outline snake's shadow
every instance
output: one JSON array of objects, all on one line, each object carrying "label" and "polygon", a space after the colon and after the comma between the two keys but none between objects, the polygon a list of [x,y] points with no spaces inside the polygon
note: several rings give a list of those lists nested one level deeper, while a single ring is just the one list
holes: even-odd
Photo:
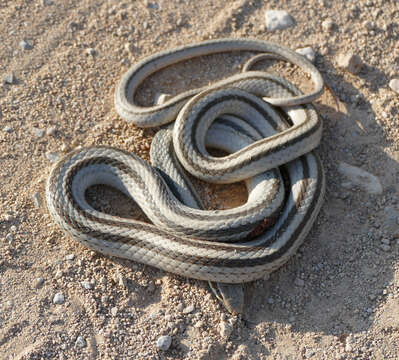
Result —
[{"label": "snake's shadow", "polygon": [[[297,254],[283,267],[271,275],[269,281],[260,281],[247,285],[248,306],[245,316],[248,321],[248,341],[252,341],[251,331],[263,323],[280,323],[290,327],[293,332],[303,333],[314,332],[337,336],[343,343],[347,335],[368,330],[372,326],[379,304],[390,301],[386,295],[392,287],[393,271],[392,263],[399,252],[399,246],[392,237],[392,225],[399,234],[399,228],[387,220],[386,207],[398,208],[399,192],[397,181],[399,174],[399,154],[390,157],[382,150],[389,142],[383,132],[372,105],[361,92],[366,88],[374,92],[378,90],[377,78],[387,78],[375,68],[368,66],[358,75],[364,79],[360,91],[333,70],[328,72],[327,83],[340,100],[338,110],[329,94],[324,95],[321,101],[315,105],[324,122],[324,134],[319,151],[326,169],[327,187],[324,206],[315,225]],[[359,167],[378,176],[384,188],[383,195],[371,195],[355,186],[348,186],[348,181],[338,173],[337,166],[340,161]],[[392,241],[389,253],[381,250],[381,240],[385,237]],[[318,64],[325,70],[334,68],[331,63]],[[275,333],[269,330],[270,339],[275,338]],[[390,324],[387,316],[386,327],[397,326]]]}]

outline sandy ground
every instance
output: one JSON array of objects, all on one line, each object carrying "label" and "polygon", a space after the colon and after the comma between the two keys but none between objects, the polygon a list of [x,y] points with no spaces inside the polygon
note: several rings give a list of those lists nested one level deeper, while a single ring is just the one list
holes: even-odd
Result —
[{"label": "sandy ground", "polygon": [[[285,0],[281,1],[240,0],[228,2],[204,0],[198,1],[26,0],[1,0],[0,5],[0,76],[15,74],[15,84],[0,84],[0,359],[371,359],[399,359],[399,253],[397,216],[399,209],[399,155],[398,96],[388,88],[389,79],[399,76],[399,4],[396,0],[328,1]],[[126,149],[148,159],[149,144],[155,131],[137,129],[120,119],[114,109],[113,94],[116,83],[130,64],[159,50],[206,39],[232,36],[266,39],[295,48],[310,46],[317,52],[316,65],[339,100],[339,108],[327,92],[315,105],[324,121],[323,142],[319,150],[327,171],[327,192],[324,206],[314,228],[297,255],[268,279],[248,284],[246,312],[242,317],[231,317],[209,292],[206,283],[186,279],[135,263],[108,258],[92,252],[64,235],[53,223],[45,207],[43,190],[51,165],[49,156],[80,146],[104,144]],[[162,72],[147,81],[140,92],[140,102],[150,104],[156,92],[172,93],[239,71],[244,55],[216,56],[189,62]],[[351,184],[337,172],[340,160],[375,174],[384,186],[382,195],[371,195]],[[90,192],[91,200],[105,211],[133,216],[136,211],[133,203],[104,188],[97,188]],[[268,9],[287,9],[296,21],[296,26],[271,33],[265,29],[264,12]],[[351,49],[365,62],[361,72],[355,76],[337,67],[336,55]],[[283,73],[305,90],[311,86],[293,67],[278,64],[273,70]],[[242,187],[217,188],[222,197],[216,207],[223,207],[223,195],[240,199]],[[156,349],[156,340],[162,335],[171,335],[173,344],[166,353]],[[53,303],[54,294],[61,292],[66,300],[59,305]],[[323,29],[322,22],[329,19],[334,23],[330,30]],[[24,51],[20,43],[24,39],[32,46]],[[34,203],[33,194],[41,197],[41,207]],[[82,287],[84,281],[90,282],[92,289]],[[210,203],[215,198],[207,192]]]}]

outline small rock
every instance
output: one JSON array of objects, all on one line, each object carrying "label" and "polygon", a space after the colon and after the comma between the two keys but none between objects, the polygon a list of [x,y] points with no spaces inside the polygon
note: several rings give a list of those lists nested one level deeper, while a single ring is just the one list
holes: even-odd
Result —
[{"label": "small rock", "polygon": [[233,330],[232,326],[227,322],[226,321],[222,321],[219,326],[220,334],[223,338],[229,338]]},{"label": "small rock", "polygon": [[11,233],[8,233],[5,237],[6,242],[11,243],[13,241],[13,237]]},{"label": "small rock", "polygon": [[389,86],[392,90],[398,94],[399,94],[399,78],[395,78],[393,79],[389,82]]},{"label": "small rock", "polygon": [[296,280],[294,282],[295,285],[299,287],[303,287],[305,284],[304,280],[300,278],[296,278]]},{"label": "small rock", "polygon": [[61,292],[54,294],[53,303],[56,304],[63,304],[65,302],[65,298],[63,294]]},{"label": "small rock", "polygon": [[60,157],[60,154],[57,152],[46,152],[46,156],[48,160],[52,163],[54,163],[58,161]]},{"label": "small rock", "polygon": [[36,192],[32,195],[32,199],[34,204],[37,208],[41,208],[42,204],[42,201],[39,193],[37,192]]},{"label": "small rock", "polygon": [[28,50],[32,49],[32,45],[27,41],[25,40],[23,40],[19,42],[20,47],[24,50]]},{"label": "small rock", "polygon": [[161,105],[163,104],[172,97],[170,94],[164,93],[156,93],[154,99],[154,104],[157,105]]},{"label": "small rock", "polygon": [[312,349],[307,349],[305,352],[305,356],[306,358],[310,358],[314,356],[315,355],[315,351]]},{"label": "small rock", "polygon": [[132,44],[134,43],[129,42],[127,43],[126,43],[124,47],[126,51],[127,52],[131,54],[133,54],[135,49],[134,45]]},{"label": "small rock", "polygon": [[384,210],[384,214],[383,223],[384,229],[388,232],[394,232],[394,233],[399,230],[399,210],[392,206],[387,206]]},{"label": "small rock", "polygon": [[5,126],[3,129],[4,132],[11,133],[13,130],[13,128],[9,126]]},{"label": "small rock", "polygon": [[53,4],[53,1],[49,0],[41,0],[41,5],[44,6],[49,6]]},{"label": "small rock", "polygon": [[385,244],[381,244],[380,247],[383,251],[387,252],[390,251],[390,246]]},{"label": "small rock", "polygon": [[14,74],[12,71],[11,73],[4,75],[3,80],[4,83],[7,84],[11,85],[16,83],[16,79]]},{"label": "small rock", "polygon": [[13,224],[10,228],[10,229],[12,232],[16,232],[17,231],[17,227],[14,225]]},{"label": "small rock", "polygon": [[112,307],[110,311],[112,316],[116,316],[118,312],[118,308],[116,307]]},{"label": "small rock", "polygon": [[38,128],[34,127],[32,129],[34,136],[37,136],[35,137],[39,138],[43,137],[44,133],[44,131]]},{"label": "small rock", "polygon": [[333,30],[335,26],[335,24],[331,19],[327,19],[323,21],[321,25],[323,30],[327,32],[329,32]]},{"label": "small rock", "polygon": [[63,276],[63,272],[60,270],[58,270],[55,274],[55,278],[58,279],[59,279]]},{"label": "small rock", "polygon": [[296,52],[302,55],[307,58],[307,59],[313,63],[314,63],[316,56],[316,54],[312,48],[313,47],[306,47],[304,48],[300,48],[296,50]]},{"label": "small rock", "polygon": [[161,336],[157,339],[156,346],[159,349],[163,351],[167,351],[170,348],[172,340],[171,336],[167,335],[163,336]]},{"label": "small rock", "polygon": [[96,50],[93,48],[87,48],[86,51],[87,55],[94,56],[96,55]]},{"label": "small rock", "polygon": [[271,296],[270,298],[268,298],[267,302],[269,302],[267,303],[271,305],[274,304],[274,300]]},{"label": "small rock", "polygon": [[46,134],[50,136],[51,136],[55,135],[56,131],[56,128],[54,127],[49,127],[48,129],[47,127]]},{"label": "small rock", "polygon": [[82,287],[86,289],[87,290],[92,290],[94,288],[94,284],[92,282],[86,281],[82,281],[81,283]]},{"label": "small rock", "polygon": [[266,26],[268,31],[282,30],[295,25],[295,21],[293,17],[287,12],[283,10],[269,10],[265,12],[265,16]]},{"label": "small rock", "polygon": [[121,274],[117,272],[117,273],[114,274],[113,278],[114,282],[118,284],[120,286],[126,288],[128,287],[128,285],[126,277]]},{"label": "small rock", "polygon": [[82,336],[78,336],[76,340],[75,344],[78,348],[82,348],[87,346],[87,344],[85,340]]},{"label": "small rock", "polygon": [[348,164],[341,161],[338,166],[338,171],[349,180],[354,184],[360,187],[364,190],[370,194],[378,195],[382,194],[383,190],[382,186],[379,179],[375,176],[368,172],[362,169]]},{"label": "small rock", "polygon": [[37,278],[36,278],[33,283],[33,286],[37,289],[41,288],[44,283],[44,279],[41,277]]},{"label": "small rock", "polygon": [[383,238],[381,241],[381,243],[386,245],[390,245],[390,240],[386,238]]},{"label": "small rock", "polygon": [[188,314],[192,312],[193,310],[194,312],[194,305],[191,305],[187,306],[184,310],[183,308],[183,313],[186,314]]},{"label": "small rock", "polygon": [[353,53],[354,52],[349,51],[349,52],[342,53],[338,55],[337,59],[337,63],[338,67],[342,68],[348,71],[353,74],[358,74],[361,70],[363,66],[363,63],[361,59],[358,55]]}]

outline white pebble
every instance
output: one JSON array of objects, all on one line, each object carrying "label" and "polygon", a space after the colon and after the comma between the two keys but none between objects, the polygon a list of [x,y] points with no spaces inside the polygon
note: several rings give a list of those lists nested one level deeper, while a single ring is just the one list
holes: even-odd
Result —
[{"label": "white pebble", "polygon": [[13,241],[13,237],[11,233],[8,233],[5,237],[6,242],[11,243]]},{"label": "white pebble", "polygon": [[282,30],[295,25],[295,22],[293,17],[287,12],[283,10],[269,10],[265,12],[265,16],[266,26],[268,31]]},{"label": "white pebble", "polygon": [[46,155],[47,159],[52,163],[53,163],[57,162],[60,157],[60,156],[58,152],[47,152]]},{"label": "white pebble", "polygon": [[395,78],[390,81],[389,86],[392,90],[398,94],[399,94],[399,78]]},{"label": "white pebble", "polygon": [[322,29],[327,32],[328,32],[332,31],[335,25],[335,24],[331,19],[327,19],[322,22]]},{"label": "white pebble", "polygon": [[56,280],[57,279],[59,279],[63,276],[63,272],[60,270],[58,270],[55,275]]},{"label": "white pebble", "polygon": [[46,134],[50,136],[51,136],[55,135],[56,131],[56,128],[54,127],[49,127],[48,129],[47,127]]},{"label": "white pebble", "polygon": [[167,335],[163,336],[161,336],[157,339],[156,346],[159,349],[163,351],[167,351],[169,348],[171,344],[172,340],[171,336]]},{"label": "white pebble", "polygon": [[112,307],[111,310],[111,314],[114,316],[116,316],[118,312],[118,308],[116,307]]},{"label": "white pebble", "polygon": [[55,304],[63,304],[65,301],[64,295],[60,292],[54,295],[53,302]]},{"label": "white pebble", "polygon": [[39,138],[43,137],[44,133],[44,130],[34,127],[33,126],[32,130],[35,137]]},{"label": "white pebble", "polygon": [[75,255],[73,254],[69,254],[66,256],[66,260],[71,261],[73,261],[75,259]]},{"label": "white pebble", "polygon": [[24,50],[28,50],[32,48],[31,44],[27,41],[25,40],[21,40],[19,44],[22,49]]},{"label": "white pebble", "polygon": [[95,49],[91,48],[87,48],[86,51],[87,54],[93,56],[97,55],[96,54],[96,53]]},{"label": "white pebble", "polygon": [[359,56],[350,51],[348,52],[342,53],[338,55],[337,59],[337,63],[338,67],[342,68],[353,74],[358,74],[361,70],[364,64]]},{"label": "white pebble", "polygon": [[360,187],[364,190],[370,194],[378,195],[382,194],[383,190],[382,186],[378,178],[372,174],[362,169],[348,164],[341,161],[338,166],[338,171],[349,180],[354,184]]},{"label": "white pebble", "polygon": [[86,289],[87,290],[92,290],[94,288],[94,284],[92,282],[86,281],[82,281],[81,283],[82,287]]},{"label": "white pebble", "polygon": [[32,199],[34,204],[37,208],[40,208],[42,205],[42,201],[39,193],[37,192],[36,192],[32,195]]},{"label": "white pebble", "polygon": [[385,244],[381,244],[380,247],[383,251],[388,252],[390,250],[390,246]]},{"label": "white pebble", "polygon": [[87,344],[85,340],[82,336],[78,336],[76,340],[75,345],[79,348],[87,347],[86,346]]},{"label": "white pebble", "polygon": [[313,63],[315,61],[316,55],[316,54],[312,48],[313,47],[306,47],[304,48],[300,48],[296,50],[296,52],[302,55],[307,58],[307,59]]},{"label": "white pebble", "polygon": [[183,313],[185,314],[192,313],[190,312],[194,311],[194,305],[191,305],[187,306],[184,310],[183,308]]},{"label": "white pebble", "polygon": [[226,321],[222,321],[219,326],[220,334],[223,338],[229,338],[233,330],[232,326],[227,322]]},{"label": "white pebble", "polygon": [[41,287],[44,283],[44,279],[41,277],[37,278],[34,281],[34,287],[37,289]]},{"label": "white pebble", "polygon": [[10,85],[14,84],[16,80],[15,77],[14,73],[12,72],[8,74],[7,74],[3,77],[3,81],[5,84],[9,84]]},{"label": "white pebble", "polygon": [[4,132],[11,133],[13,130],[13,128],[9,126],[5,126],[3,129]]}]

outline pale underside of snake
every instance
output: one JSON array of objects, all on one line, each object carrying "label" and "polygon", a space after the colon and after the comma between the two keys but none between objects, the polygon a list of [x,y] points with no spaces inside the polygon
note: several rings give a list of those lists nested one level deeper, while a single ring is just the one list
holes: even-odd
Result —
[{"label": "pale underside of snake", "polygon": [[[304,58],[285,47],[256,40],[228,40],[211,41],[157,54],[138,63],[123,77],[116,90],[115,101],[117,110],[122,117],[141,127],[158,126],[176,120],[173,128],[161,130],[154,138],[151,148],[151,166],[136,156],[125,151],[100,146],[73,151],[57,163],[52,170],[46,186],[46,197],[49,210],[55,221],[71,236],[87,246],[104,254],[130,259],[187,277],[225,283],[241,283],[256,280],[275,270],[287,261],[302,243],[311,228],[322,205],[325,183],[323,168],[318,156],[312,151],[320,142],[322,126],[314,108],[309,103],[321,95],[323,83],[320,73]],[[315,84],[315,92],[305,96],[286,80],[261,72],[249,71],[221,81],[211,87],[192,90],[176,96],[162,104],[147,108],[139,107],[134,100],[136,90],[145,78],[162,68],[193,57],[227,51],[243,51],[266,52],[294,63],[310,74]],[[85,192],[89,187],[98,184],[111,185],[134,199],[154,225],[114,216],[97,211],[86,201]],[[228,183],[244,180],[248,190],[248,201],[239,207],[227,210],[203,210],[199,197],[184,171],[205,181],[217,183]],[[251,237],[267,218],[273,219],[272,226],[259,235]],[[208,151],[211,146],[231,154],[223,157],[211,156]]]}]

